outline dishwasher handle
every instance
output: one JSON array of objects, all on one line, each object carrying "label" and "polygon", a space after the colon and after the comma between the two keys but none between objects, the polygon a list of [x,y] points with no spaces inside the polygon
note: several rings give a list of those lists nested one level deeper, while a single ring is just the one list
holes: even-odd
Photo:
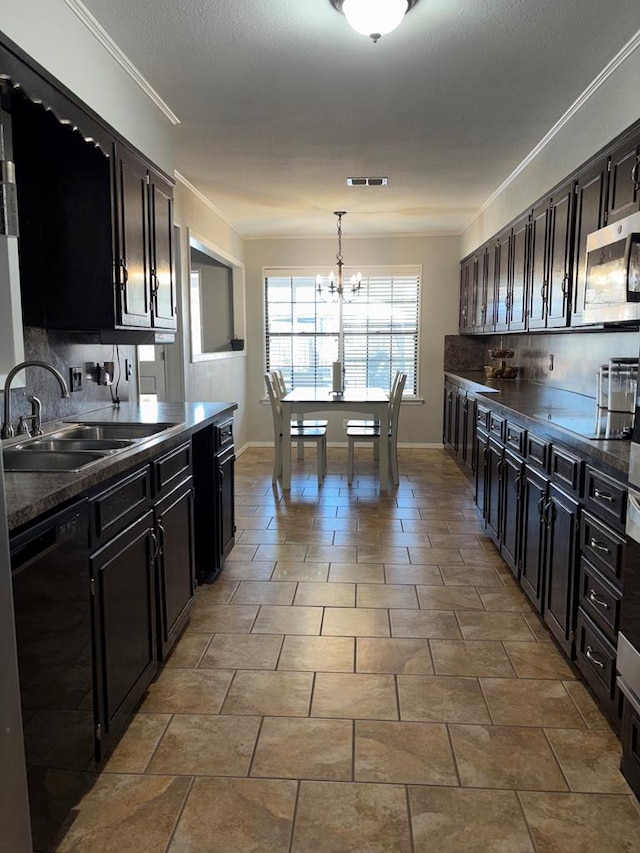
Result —
[{"label": "dishwasher handle", "polygon": [[24,530],[10,537],[10,548],[12,573],[16,573],[27,567],[36,559],[46,554],[76,536],[83,534],[85,542],[88,546],[88,524],[89,512],[87,499],[82,499],[63,510],[55,513],[43,520],[29,526]]}]

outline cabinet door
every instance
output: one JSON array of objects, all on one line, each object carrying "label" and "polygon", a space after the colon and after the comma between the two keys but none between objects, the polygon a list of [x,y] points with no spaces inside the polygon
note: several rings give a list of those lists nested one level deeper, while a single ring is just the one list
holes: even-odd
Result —
[{"label": "cabinet door", "polygon": [[552,484],[549,488],[549,498],[545,506],[544,514],[546,529],[544,618],[555,637],[568,655],[572,658],[573,633],[577,611],[577,552],[579,503]]},{"label": "cabinet door", "polygon": [[640,206],[640,138],[636,134],[619,145],[610,155],[608,204],[607,225],[615,222],[639,210]]},{"label": "cabinet door", "polygon": [[153,326],[160,329],[175,330],[177,326],[177,304],[175,282],[175,270],[173,254],[173,188],[158,176],[151,172],[150,195],[150,212],[151,262],[150,277],[152,297]]},{"label": "cabinet door", "polygon": [[527,320],[528,292],[528,276],[529,234],[530,230],[529,215],[514,226],[512,240],[512,252],[513,276],[510,301],[511,305],[509,327],[513,331],[526,329]]},{"label": "cabinet door", "polygon": [[93,595],[93,613],[95,648],[97,714],[101,732],[100,753],[103,758],[113,747],[118,735],[126,725],[132,711],[157,671],[154,568],[154,550],[152,534],[152,513],[148,512],[93,555],[90,560]]},{"label": "cabinet door", "polygon": [[454,417],[455,411],[454,407],[455,393],[455,387],[449,382],[445,382],[444,393],[443,422],[443,443],[446,445],[453,445],[455,428],[454,421]]},{"label": "cabinet door", "polygon": [[548,278],[548,242],[549,202],[545,201],[533,210],[531,226],[530,281],[529,328],[542,328],[546,325]]},{"label": "cabinet door", "polygon": [[573,264],[571,310],[571,325],[580,325],[584,303],[586,263],[586,236],[604,226],[607,184],[607,161],[603,159],[578,176],[575,188],[575,213],[573,243]]},{"label": "cabinet door", "polygon": [[486,515],[486,496],[488,453],[488,435],[481,431],[477,431],[474,440],[474,455],[476,463],[475,480],[475,502],[485,519]]},{"label": "cabinet door", "polygon": [[119,149],[116,160],[117,176],[117,211],[119,312],[118,321],[121,326],[151,327],[151,315],[149,298],[148,209],[147,169],[144,163],[123,149]]},{"label": "cabinet door", "polygon": [[522,530],[521,553],[521,573],[520,580],[522,588],[541,613],[543,605],[544,551],[544,533],[543,512],[548,490],[548,480],[525,464],[522,486]]},{"label": "cabinet door", "polygon": [[461,457],[465,466],[473,469],[474,465],[473,456],[473,443],[475,424],[475,407],[476,403],[475,399],[467,394],[462,407],[462,435],[460,441]]},{"label": "cabinet door", "polygon": [[496,259],[495,278],[496,298],[495,331],[508,331],[511,311],[511,228],[498,236]]},{"label": "cabinet door", "polygon": [[461,265],[460,290],[459,313],[458,327],[460,334],[469,331],[470,321],[469,310],[471,283],[472,262],[467,261]]},{"label": "cabinet door", "polygon": [[512,453],[505,452],[502,469],[503,488],[502,493],[501,530],[501,554],[516,578],[519,579],[519,555],[521,520],[521,501],[522,479],[524,465],[523,461]]},{"label": "cabinet door", "polygon": [[493,331],[496,325],[497,309],[497,295],[496,278],[497,258],[499,251],[499,247],[496,241],[492,240],[487,246],[483,260],[483,273],[484,285],[486,293],[486,305],[484,331]]},{"label": "cabinet door", "polygon": [[193,497],[192,482],[189,478],[153,508],[159,546],[157,565],[158,631],[158,650],[160,659],[164,659],[177,639],[193,608],[195,589],[195,571],[193,525]]},{"label": "cabinet door", "polygon": [[574,186],[572,181],[553,195],[550,211],[549,230],[548,277],[546,327],[562,327],[567,325],[569,316],[571,273],[572,252],[571,237],[572,218],[573,214]]},{"label": "cabinet door", "polygon": [[233,547],[235,540],[235,529],[234,480],[235,457],[234,450],[230,448],[217,455],[217,473],[219,500],[218,523],[220,541],[221,561],[225,558]]},{"label": "cabinet door", "polygon": [[488,444],[486,478],[485,507],[485,515],[489,534],[498,545],[500,538],[500,519],[502,488],[503,446],[490,437]]},{"label": "cabinet door", "polygon": [[481,252],[476,258],[476,290],[473,307],[474,308],[473,327],[473,331],[478,332],[482,332],[487,324],[487,285],[485,257],[485,253]]}]

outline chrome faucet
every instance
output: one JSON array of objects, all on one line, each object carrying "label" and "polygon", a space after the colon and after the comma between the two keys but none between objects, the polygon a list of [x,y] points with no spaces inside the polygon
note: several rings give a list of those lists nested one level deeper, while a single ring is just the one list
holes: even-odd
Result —
[{"label": "chrome faucet", "polygon": [[[10,438],[14,436],[14,429],[11,422],[11,412],[10,389],[11,384],[17,373],[27,367],[41,367],[53,374],[58,381],[61,389],[61,398],[67,398],[70,396],[66,382],[62,375],[53,367],[45,362],[38,360],[28,360],[20,363],[10,370],[6,378],[4,389],[4,417],[0,435],[2,439]],[[32,416],[34,419],[37,414],[37,421],[36,425],[39,429],[40,411],[40,401],[34,402],[36,398],[31,399],[32,404]],[[22,419],[23,422],[28,419]]]}]

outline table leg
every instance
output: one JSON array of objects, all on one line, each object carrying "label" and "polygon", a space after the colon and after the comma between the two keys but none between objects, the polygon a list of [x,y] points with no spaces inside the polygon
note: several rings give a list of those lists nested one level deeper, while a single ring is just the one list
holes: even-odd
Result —
[{"label": "table leg", "polygon": [[290,427],[292,408],[290,404],[286,403],[282,403],[282,416],[283,420],[282,431],[282,486],[283,490],[290,490],[291,486],[291,431]]},{"label": "table leg", "polygon": [[389,444],[388,440],[389,420],[389,405],[380,406],[379,415],[380,430],[379,451],[379,483],[381,491],[388,491],[389,483]]}]

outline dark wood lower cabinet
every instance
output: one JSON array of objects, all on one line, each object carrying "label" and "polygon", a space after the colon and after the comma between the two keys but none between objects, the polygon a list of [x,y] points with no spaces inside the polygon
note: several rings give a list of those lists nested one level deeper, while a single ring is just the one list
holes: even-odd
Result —
[{"label": "dark wood lower cabinet", "polygon": [[489,535],[499,547],[501,529],[500,531],[501,511],[503,502],[502,495],[503,447],[490,437],[487,444],[486,468],[485,519]]},{"label": "dark wood lower cabinet", "polygon": [[556,639],[570,659],[574,657],[573,642],[573,634],[578,592],[578,531],[580,507],[578,501],[566,494],[552,483],[549,487],[549,496],[544,508],[545,538],[545,571],[543,613],[545,621]]},{"label": "dark wood lower cabinet", "polygon": [[233,445],[224,449],[216,455],[216,476],[219,498],[217,513],[217,525],[219,538],[221,563],[235,544],[235,515],[234,490],[235,453]]},{"label": "dark wood lower cabinet", "polygon": [[193,527],[193,491],[191,477],[154,506],[154,518],[156,534],[158,538],[157,572],[158,632],[158,657],[163,660],[175,643],[193,610],[195,590],[194,538]]},{"label": "dark wood lower cabinet", "polygon": [[101,759],[110,752],[129,720],[130,715],[157,671],[156,614],[154,557],[157,543],[153,531],[153,514],[148,512],[90,557],[97,722],[97,758]]},{"label": "dark wood lower cabinet", "polygon": [[542,612],[544,573],[544,523],[543,512],[548,492],[548,479],[526,464],[522,481],[522,519],[521,570],[520,581],[523,589],[535,606],[538,612]]},{"label": "dark wood lower cabinet", "polygon": [[521,497],[524,465],[523,459],[506,450],[502,463],[502,506],[500,526],[501,554],[516,579],[520,579],[520,552],[522,505]]}]

